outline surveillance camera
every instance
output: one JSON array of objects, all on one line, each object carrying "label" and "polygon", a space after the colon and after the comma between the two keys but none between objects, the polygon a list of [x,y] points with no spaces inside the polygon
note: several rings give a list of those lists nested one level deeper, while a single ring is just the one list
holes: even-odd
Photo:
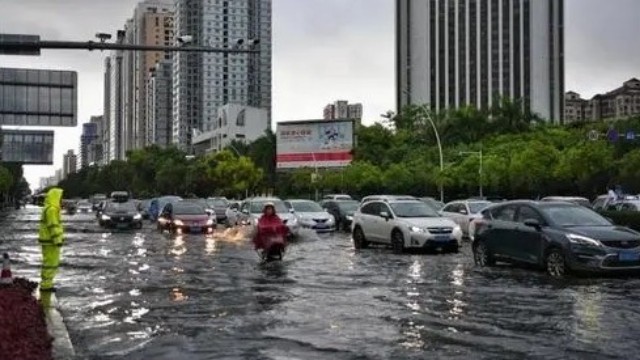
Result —
[{"label": "surveillance camera", "polygon": [[192,42],[193,40],[193,36],[189,35],[185,35],[181,36],[178,36],[177,39],[178,43],[183,44],[188,44]]}]

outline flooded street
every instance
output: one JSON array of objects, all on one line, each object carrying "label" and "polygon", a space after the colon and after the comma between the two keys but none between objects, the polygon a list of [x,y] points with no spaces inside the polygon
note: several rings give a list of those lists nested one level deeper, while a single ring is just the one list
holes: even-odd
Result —
[{"label": "flooded street", "polygon": [[[261,265],[248,240],[198,236],[172,236],[160,234],[149,222],[142,231],[126,233],[100,233],[91,215],[65,216],[67,234],[57,295],[77,352],[84,359],[500,359],[639,359],[640,331],[640,279],[572,279],[560,282],[549,279],[544,273],[507,267],[480,270],[474,266],[468,243],[458,255],[396,255],[383,247],[355,252],[348,234],[325,236],[307,235],[291,246],[284,262]],[[15,252],[14,273],[37,279],[40,257],[36,232],[39,209],[34,207],[11,214],[1,221],[4,228],[0,250]]]}]

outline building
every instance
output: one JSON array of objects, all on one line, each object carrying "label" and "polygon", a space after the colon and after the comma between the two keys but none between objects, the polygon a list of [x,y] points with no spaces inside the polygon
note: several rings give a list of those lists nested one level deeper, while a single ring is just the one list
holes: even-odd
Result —
[{"label": "building", "polygon": [[63,171],[62,169],[58,169],[55,171],[55,175],[53,177],[52,185],[56,185],[58,184],[64,179],[63,175]]},{"label": "building", "polygon": [[94,119],[97,117],[92,117],[90,123],[84,123],[82,126],[83,131],[82,132],[80,142],[80,163],[81,168],[87,167],[91,162],[89,154],[92,143],[98,139],[98,125]]},{"label": "building", "polygon": [[104,142],[103,138],[105,122],[103,116],[92,116],[90,122],[95,125],[96,135],[91,142],[89,142],[87,150],[87,157],[88,165],[105,165],[104,152]]},{"label": "building", "polygon": [[62,179],[66,179],[70,174],[78,172],[77,171],[77,157],[74,152],[73,150],[68,150],[66,154],[63,155]]},{"label": "building", "polygon": [[173,73],[173,97],[172,142],[182,148],[187,150],[192,143],[192,137],[195,132],[204,130],[217,121],[218,109],[227,104],[236,104],[267,109],[270,120],[271,100],[271,0],[229,0],[221,1],[199,0],[176,0],[174,17],[174,30],[176,34],[192,35],[192,45],[231,49],[252,47],[258,53],[194,53],[182,52],[174,54]]},{"label": "building", "polygon": [[219,151],[226,147],[234,140],[246,142],[252,142],[264,135],[266,130],[270,129],[269,116],[268,110],[264,109],[234,104],[230,104],[219,108],[216,121],[209,125],[205,133],[196,133],[193,139],[194,154],[202,154],[214,151]]},{"label": "building", "polygon": [[640,80],[633,78],[623,83],[621,87],[606,93],[596,95],[587,103],[585,111],[585,117],[590,121],[613,120],[624,119],[636,116],[640,116]]},{"label": "building", "polygon": [[355,120],[360,124],[362,119],[363,109],[362,104],[358,103],[354,104],[349,104],[348,101],[342,100],[338,100],[331,104],[328,104],[324,109],[324,114],[323,118],[326,120],[330,120],[349,119]]},{"label": "building", "polygon": [[436,110],[472,105],[482,108],[491,107],[494,97],[499,96],[522,100],[526,108],[551,121],[561,123],[564,112],[564,0],[433,0],[429,1],[396,0],[396,59],[397,103],[399,110],[407,104],[428,104]]},{"label": "building", "polygon": [[146,103],[147,108],[146,115],[146,144],[155,144],[164,147],[169,146],[172,142],[172,74],[173,68],[171,60],[162,60],[152,68],[148,77],[146,94],[147,98]]},{"label": "building", "polygon": [[[105,61],[105,105],[104,114],[107,127],[107,133],[105,134],[106,148],[105,159],[107,163],[114,160],[122,160],[125,158],[126,146],[125,142],[126,136],[124,115],[125,111],[125,103],[123,93],[124,88],[123,57],[123,51],[117,50],[112,52]],[[118,34],[117,42],[122,43],[125,38],[125,31],[119,29]]]},{"label": "building", "polygon": [[565,94],[565,100],[564,110],[565,108],[564,120],[565,124],[580,122],[584,122],[586,118],[585,114],[587,106],[589,102],[581,97],[577,92],[570,91]]}]

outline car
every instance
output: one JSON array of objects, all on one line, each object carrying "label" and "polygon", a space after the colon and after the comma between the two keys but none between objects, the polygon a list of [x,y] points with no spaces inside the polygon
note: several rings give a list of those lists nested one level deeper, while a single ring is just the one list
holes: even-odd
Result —
[{"label": "car", "polygon": [[130,194],[126,191],[115,191],[110,194],[110,195],[109,199],[114,202],[126,202],[130,200]]},{"label": "car", "polygon": [[409,197],[382,197],[378,200],[372,200],[365,203],[355,212],[353,219],[353,234],[354,248],[359,249],[365,248],[371,243],[391,245],[395,253],[401,254],[408,249],[417,249],[458,252],[462,235],[462,229],[452,220],[442,216],[422,201]]},{"label": "car", "polygon": [[121,202],[108,201],[101,212],[99,218],[99,225],[104,228],[127,229],[142,229],[142,216],[138,211],[134,202],[131,201]]},{"label": "car", "polygon": [[352,200],[352,198],[350,195],[344,194],[329,194],[324,196],[323,195],[323,200]]},{"label": "car", "polygon": [[156,221],[158,217],[160,212],[166,204],[178,202],[184,200],[178,196],[164,196],[154,199],[152,199],[149,206],[149,216],[152,221]]},{"label": "car", "polygon": [[308,200],[299,200],[294,199],[290,200],[286,200],[285,204],[293,215],[297,218],[298,222],[303,229],[310,229],[320,233],[334,232],[336,229],[336,222],[334,216],[329,213],[316,202]]},{"label": "car", "polygon": [[206,200],[209,208],[211,208],[215,213],[218,224],[227,224],[227,210],[229,207],[229,202],[226,198],[220,197],[216,197],[212,198],[209,198]]},{"label": "car", "polygon": [[177,201],[179,202],[167,203],[160,212],[157,221],[157,226],[158,230],[163,231],[167,230],[171,233],[180,234],[188,233],[197,234],[212,234],[217,226],[215,217],[207,213],[204,207],[193,201]]},{"label": "car", "polygon": [[152,200],[148,199],[146,200],[142,200],[138,205],[138,209],[141,214],[143,218],[143,219],[148,220],[150,217],[149,211],[149,207],[151,203]]},{"label": "car", "polygon": [[363,204],[370,201],[376,200],[380,201],[381,200],[385,201],[392,200],[416,200],[416,198],[412,196],[402,195],[372,195],[364,197],[359,204]]},{"label": "car", "polygon": [[352,200],[329,200],[322,202],[322,207],[328,212],[333,215],[336,220],[336,229],[345,231],[350,232],[353,219],[353,215],[359,206],[359,202]]},{"label": "car", "polygon": [[206,213],[211,217],[211,216],[215,216],[215,211],[206,199],[199,199],[197,198],[193,199],[185,199],[181,201],[193,203],[203,207]]},{"label": "car", "polygon": [[88,201],[85,200],[81,201],[76,204],[77,212],[80,213],[92,213],[93,211],[93,207],[91,203]]},{"label": "car", "polygon": [[238,219],[238,215],[242,203],[238,201],[231,201],[228,208],[226,209],[225,213],[226,217],[225,224],[227,227],[236,226],[239,224]]},{"label": "car", "polygon": [[436,211],[441,211],[442,209],[445,205],[442,201],[437,200],[431,197],[423,197],[418,199],[424,202],[431,207]]},{"label": "car", "polygon": [[107,200],[107,196],[104,194],[95,194],[90,198],[90,202],[92,203],[94,212],[97,212],[100,205],[103,201]]},{"label": "car", "polygon": [[591,209],[577,204],[565,202],[512,201],[494,206],[476,225],[476,234],[472,246],[475,264],[482,267],[494,265],[498,261],[531,264],[543,269],[552,277],[561,278],[572,272],[604,273],[634,270],[640,270],[640,233],[625,227],[617,226]]},{"label": "car", "polygon": [[541,201],[546,202],[568,202],[583,206],[590,208],[592,207],[592,205],[590,201],[586,198],[582,197],[568,196],[548,196],[550,197],[545,197],[541,199]]},{"label": "car", "polygon": [[300,224],[299,224],[297,219],[294,215],[290,213],[284,202],[280,199],[275,197],[258,197],[250,199],[244,201],[241,206],[238,221],[241,225],[257,225],[259,219],[262,215],[265,204],[269,203],[273,203],[277,214],[288,228],[290,232],[290,237],[295,237],[299,235]]},{"label": "car", "polygon": [[474,200],[463,200],[461,201],[454,201],[447,204],[445,206],[440,212],[440,214],[451,219],[457,223],[461,228],[465,237],[469,238],[469,225],[472,220],[480,217],[479,213],[485,208],[493,204],[492,202],[481,200],[478,201]]}]

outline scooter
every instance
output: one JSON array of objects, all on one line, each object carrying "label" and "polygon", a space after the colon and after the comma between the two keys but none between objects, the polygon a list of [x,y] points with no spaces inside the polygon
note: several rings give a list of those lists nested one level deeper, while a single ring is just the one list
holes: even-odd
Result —
[{"label": "scooter", "polygon": [[264,262],[277,261],[277,260],[281,261],[286,251],[287,245],[287,238],[289,234],[289,230],[285,225],[276,229],[270,228],[258,229],[257,239],[262,238],[261,241],[258,252],[261,258]]}]

